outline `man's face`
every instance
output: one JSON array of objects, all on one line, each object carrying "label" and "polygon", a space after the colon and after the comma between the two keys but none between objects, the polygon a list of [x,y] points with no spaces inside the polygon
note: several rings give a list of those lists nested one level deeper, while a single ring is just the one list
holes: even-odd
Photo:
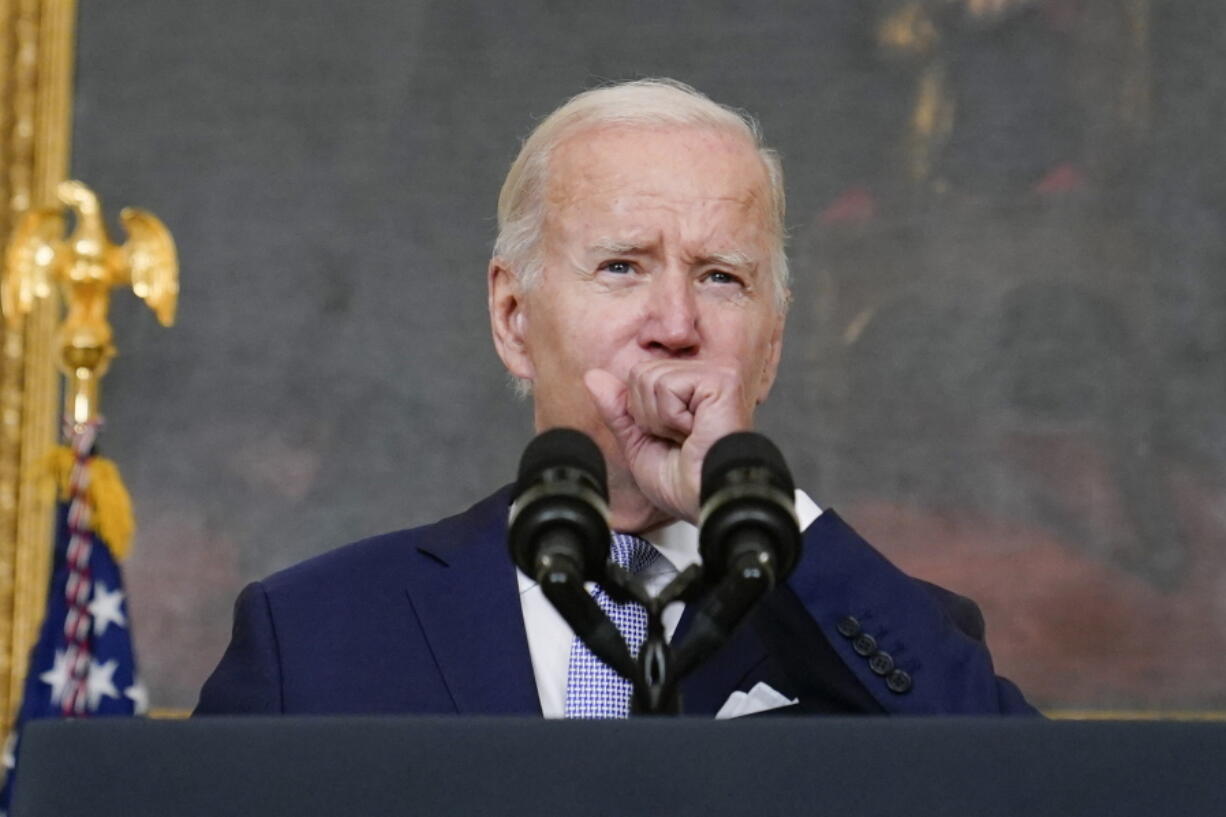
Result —
[{"label": "man's face", "polygon": [[498,305],[492,288],[491,309],[503,309],[510,339],[498,338],[499,315],[495,314],[495,333],[501,355],[513,374],[532,381],[537,429],[568,425],[586,431],[598,441],[613,472],[620,468],[620,456],[582,381],[586,371],[599,367],[626,381],[635,364],[661,358],[718,362],[738,371],[749,410],[765,399],[776,372],[783,323],[770,266],[769,192],[766,171],[754,148],[741,137],[707,128],[607,127],[570,136],[553,154],[546,201],[541,274],[531,288]]}]

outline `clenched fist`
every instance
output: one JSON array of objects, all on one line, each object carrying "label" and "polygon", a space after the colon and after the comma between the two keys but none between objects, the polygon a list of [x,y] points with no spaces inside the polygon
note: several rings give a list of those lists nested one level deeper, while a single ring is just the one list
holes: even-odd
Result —
[{"label": "clenched fist", "polygon": [[644,362],[632,367],[625,382],[604,369],[591,369],[583,379],[605,424],[609,428],[641,493],[657,508],[673,517],[697,523],[702,462],[709,448],[724,435],[751,428],[753,401],[746,395],[737,366],[716,361],[663,359]]}]

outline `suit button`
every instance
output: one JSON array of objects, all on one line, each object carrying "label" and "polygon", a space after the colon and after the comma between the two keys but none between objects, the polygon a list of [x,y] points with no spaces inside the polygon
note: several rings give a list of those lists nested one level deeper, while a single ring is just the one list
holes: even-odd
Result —
[{"label": "suit button", "polygon": [[853,638],[861,633],[861,627],[859,622],[854,616],[846,616],[838,622],[837,627],[838,632],[843,636],[849,638]]},{"label": "suit button", "polygon": [[872,672],[880,676],[888,676],[894,668],[894,662],[891,655],[884,651],[879,651],[869,658],[869,666]]},{"label": "suit button", "polygon": [[861,633],[853,642],[853,648],[856,653],[863,657],[871,656],[877,649],[877,643],[874,637],[866,633]]},{"label": "suit button", "polygon": [[905,693],[911,689],[912,685],[912,680],[908,673],[900,669],[896,669],[890,674],[886,680],[887,687],[893,692],[899,694]]}]

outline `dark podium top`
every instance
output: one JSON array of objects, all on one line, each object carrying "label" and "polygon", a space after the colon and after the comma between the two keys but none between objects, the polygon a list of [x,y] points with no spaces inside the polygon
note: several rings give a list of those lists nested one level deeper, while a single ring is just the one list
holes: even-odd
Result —
[{"label": "dark podium top", "polygon": [[182,817],[226,815],[564,815],[811,815],[905,817],[989,815],[1150,817],[1178,814],[1226,814],[1226,723],[1048,722],[1030,719],[829,719],[755,718],[726,722],[663,719],[604,722],[480,719],[319,717],[315,718],[213,718],[188,721],[103,720],[33,722],[24,734],[13,814],[17,817]]}]

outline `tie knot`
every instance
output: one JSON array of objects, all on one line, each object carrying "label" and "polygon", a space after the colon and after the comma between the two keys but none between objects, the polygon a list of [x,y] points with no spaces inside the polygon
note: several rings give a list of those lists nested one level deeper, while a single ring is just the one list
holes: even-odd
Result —
[{"label": "tie knot", "polygon": [[610,560],[634,574],[641,572],[659,557],[659,553],[651,543],[631,534],[613,533],[610,549]]}]

